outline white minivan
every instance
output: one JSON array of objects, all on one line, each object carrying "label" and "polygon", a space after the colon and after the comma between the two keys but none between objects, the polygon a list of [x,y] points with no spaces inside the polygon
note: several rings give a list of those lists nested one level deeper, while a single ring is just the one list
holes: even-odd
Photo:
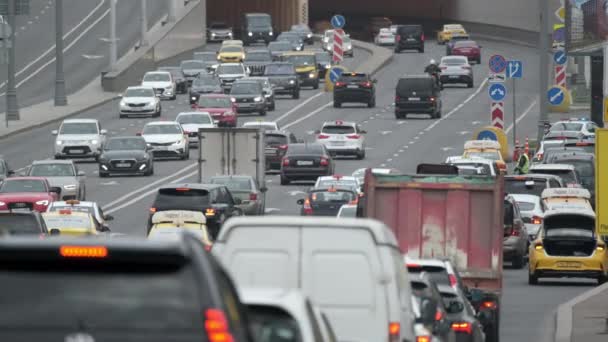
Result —
[{"label": "white minivan", "polygon": [[212,251],[229,271],[239,288],[269,287],[301,290],[317,306],[327,315],[339,341],[367,341],[412,342],[416,340],[413,330],[414,317],[411,305],[411,291],[409,279],[395,236],[390,229],[379,221],[363,219],[275,216],[258,217],[234,218],[226,222],[214,244]]}]

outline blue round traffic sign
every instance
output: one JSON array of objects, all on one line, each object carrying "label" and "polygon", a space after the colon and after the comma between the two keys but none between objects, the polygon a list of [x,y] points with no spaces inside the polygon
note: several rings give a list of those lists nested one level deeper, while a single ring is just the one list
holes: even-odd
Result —
[{"label": "blue round traffic sign", "polygon": [[501,83],[493,83],[488,89],[488,93],[490,98],[494,101],[500,101],[504,99],[506,95],[507,91],[505,86]]},{"label": "blue round traffic sign", "polygon": [[554,61],[557,65],[562,65],[566,64],[567,60],[567,56],[565,51],[561,50],[559,50],[555,52],[553,57]]},{"label": "blue round traffic sign", "polygon": [[329,78],[331,82],[335,84],[344,71],[343,68],[339,67],[332,67],[329,72]]},{"label": "blue round traffic sign", "polygon": [[498,138],[496,134],[491,130],[480,130],[477,135],[476,140],[487,140],[498,141]]},{"label": "blue round traffic sign", "polygon": [[506,59],[501,55],[494,55],[490,57],[489,62],[489,66],[490,70],[494,73],[501,73],[506,69],[507,63]]},{"label": "blue round traffic sign", "polygon": [[549,88],[547,95],[548,100],[550,104],[556,106],[561,105],[565,98],[565,95],[563,89],[557,86],[556,86]]},{"label": "blue round traffic sign", "polygon": [[331,25],[335,28],[339,29],[344,27],[345,23],[345,17],[341,15],[334,15],[331,19]]}]

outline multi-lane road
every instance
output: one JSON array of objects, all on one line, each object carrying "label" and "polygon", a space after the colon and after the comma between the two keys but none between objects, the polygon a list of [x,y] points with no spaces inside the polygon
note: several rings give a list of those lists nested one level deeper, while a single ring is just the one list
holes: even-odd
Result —
[{"label": "multi-lane road", "polygon": [[[331,104],[331,95],[322,91],[304,90],[299,100],[281,99],[277,101],[277,110],[269,113],[265,120],[276,120],[284,128],[309,141],[315,140],[312,132],[325,121],[341,119],[359,122],[367,132],[367,158],[362,161],[343,159],[337,161],[337,173],[348,174],[360,167],[373,166],[393,167],[412,173],[419,162],[442,162],[447,156],[461,153],[463,144],[477,128],[489,122],[489,104],[486,81],[487,67],[485,63],[474,67],[475,87],[471,89],[463,87],[447,87],[443,92],[444,110],[442,120],[431,120],[424,116],[412,116],[405,120],[395,120],[393,112],[394,88],[398,78],[406,74],[420,74],[431,58],[440,59],[446,49],[428,41],[425,54],[405,53],[396,55],[392,61],[377,73],[377,108],[371,108],[347,105],[337,110]],[[107,212],[116,216],[112,226],[113,231],[127,234],[144,235],[148,210],[157,187],[170,182],[196,182],[196,162],[198,150],[193,149],[189,161],[160,161],[156,164],[154,177],[136,177],[98,178],[96,163],[79,163],[79,167],[87,173],[87,197],[102,204]],[[501,329],[502,340],[506,342],[531,341],[539,334],[546,315],[563,302],[589,288],[589,283],[574,285],[557,281],[543,286],[531,287],[527,285],[526,270],[505,270],[502,304]],[[0,141],[2,153],[15,169],[26,167],[31,161],[51,157],[54,140],[50,132],[58,126],[53,124],[31,130]],[[519,138],[535,135],[538,110],[536,103],[537,78],[534,73],[528,73],[517,89],[519,108],[517,113]],[[133,135],[152,119],[118,119],[116,102],[96,107],[78,116],[99,119],[110,136]],[[273,209],[276,214],[299,214],[296,201],[311,184],[280,186],[278,176],[270,175],[268,179],[267,209]],[[511,59],[520,59],[526,63],[526,70],[538,69],[535,51],[506,44],[482,41],[484,63],[489,55],[499,53]],[[171,120],[181,111],[189,110],[186,96],[182,95],[175,101],[163,102],[163,119]],[[371,56],[366,51],[356,50],[355,57],[347,62],[348,67],[354,67]],[[239,117],[240,123],[260,118],[255,116]],[[69,77],[78,78],[79,70],[72,69]],[[512,121],[509,108],[505,120],[508,126]]]}]

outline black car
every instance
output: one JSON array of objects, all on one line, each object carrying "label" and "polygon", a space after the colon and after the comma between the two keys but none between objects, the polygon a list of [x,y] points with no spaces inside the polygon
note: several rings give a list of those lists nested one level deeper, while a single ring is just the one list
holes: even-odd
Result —
[{"label": "black car", "polygon": [[241,38],[245,46],[261,41],[267,44],[274,40],[275,35],[273,27],[271,14],[263,13],[245,13],[241,21],[242,25],[241,30]]},{"label": "black car", "polygon": [[446,55],[448,56],[452,54],[452,49],[453,49],[456,42],[461,41],[470,41],[470,39],[469,35],[463,34],[456,34],[451,36],[450,40],[446,43]]},{"label": "black car", "polygon": [[467,303],[467,299],[457,292],[453,287],[445,285],[437,285],[438,289],[442,297],[447,313],[447,317],[456,336],[456,340],[459,342],[484,342],[484,330],[482,325],[477,318],[474,309]]},{"label": "black car", "polygon": [[334,162],[329,152],[324,145],[317,143],[300,143],[296,144],[288,144],[287,152],[283,157],[281,163],[280,179],[281,185],[287,185],[291,182],[300,180],[315,181],[320,176],[328,176],[334,174]]},{"label": "black car", "polygon": [[[174,239],[160,241],[125,237],[113,239],[69,238],[38,239],[24,238],[0,239],[0,299],[5,309],[14,314],[1,316],[0,341],[35,341],[39,340],[60,341],[162,341],[175,340],[177,330],[180,341],[218,341],[218,336],[223,341],[254,342],[251,332],[245,322],[249,321],[247,310],[240,301],[234,283],[219,262],[206,251],[199,237],[185,231]],[[158,312],[170,313],[172,319],[168,319]]]},{"label": "black car", "polygon": [[399,54],[402,50],[413,49],[417,49],[420,53],[424,53],[425,43],[425,37],[422,25],[399,25],[396,32],[395,37],[395,44],[394,51]]},{"label": "black car", "polygon": [[543,191],[547,188],[557,188],[566,187],[559,176],[544,174],[528,174],[526,175],[508,175],[504,177],[504,192],[507,194],[526,194],[541,197]]},{"label": "black car", "polygon": [[314,41],[313,37],[313,33],[310,28],[307,24],[295,24],[297,25],[292,25],[290,31],[298,33],[300,37],[306,44],[311,45],[312,45]]},{"label": "black car", "polygon": [[204,61],[196,60],[185,60],[181,62],[180,66],[185,77],[188,83],[188,86],[190,86],[196,78],[202,75],[208,74],[207,67]]},{"label": "black car", "polygon": [[159,66],[158,71],[167,71],[171,73],[174,80],[176,84],[176,89],[177,93],[184,94],[188,93],[188,83],[182,71],[181,67],[170,66],[166,66],[164,67],[160,67]]},{"label": "black car", "polygon": [[248,67],[250,72],[249,75],[252,76],[260,76],[264,74],[264,69],[267,64],[272,63],[273,59],[270,50],[266,49],[255,49],[246,51],[245,58],[243,64]]},{"label": "black car", "polygon": [[271,42],[268,46],[268,48],[271,54],[273,61],[279,61],[283,53],[287,52],[292,51],[292,46],[290,42],[286,41],[274,41],[276,42]]},{"label": "black car", "polygon": [[359,194],[351,189],[331,187],[328,188],[313,188],[308,191],[306,198],[297,200],[297,204],[301,205],[301,216],[329,216],[336,217],[342,205],[356,203]]},{"label": "black car", "polygon": [[286,154],[289,144],[299,143],[294,134],[286,131],[265,131],[265,150],[266,170],[280,170],[282,158]]},{"label": "black car", "polygon": [[154,174],[154,164],[152,154],[143,137],[139,136],[131,137],[116,137],[108,138],[104,144],[99,159],[99,177],[106,177],[112,175],[139,175],[150,176]]},{"label": "black car", "polygon": [[230,91],[231,101],[236,104],[237,113],[248,113],[257,112],[262,116],[266,116],[267,107],[266,100],[262,86],[257,80],[250,80],[243,79],[235,81]]},{"label": "black car", "polygon": [[549,163],[562,164],[568,164],[573,165],[581,181],[581,185],[590,192],[592,205],[595,205],[595,154],[582,152],[565,152],[553,156]]},{"label": "black car", "polygon": [[286,31],[288,32],[283,32],[277,37],[277,41],[286,41],[290,43],[293,51],[302,51],[304,48],[304,42],[300,37],[299,33],[294,32]]},{"label": "black car", "polygon": [[148,234],[152,226],[151,221],[153,214],[160,211],[177,210],[185,210],[202,212],[206,216],[208,229],[212,238],[215,239],[219,233],[221,227],[226,220],[233,216],[238,216],[242,215],[242,211],[236,205],[242,204],[240,198],[233,198],[227,187],[223,185],[195,183],[197,184],[183,183],[185,184],[170,184],[159,188],[152,206],[150,209],[150,215],[148,223]]},{"label": "black car", "polygon": [[30,212],[6,212],[0,213],[0,235],[28,235],[39,236],[48,234],[48,230],[45,222],[40,213],[36,211],[32,211]]},{"label": "black car", "polygon": [[319,78],[324,79],[328,70],[331,68],[332,61],[332,57],[331,56],[328,52],[324,51],[319,51],[315,52],[315,54],[316,59],[319,72]]},{"label": "black car", "polygon": [[189,101],[191,105],[197,103],[199,98],[201,94],[223,94],[224,90],[219,79],[215,76],[210,74],[206,74],[200,76],[194,80],[190,89],[189,97]]},{"label": "black car", "polygon": [[274,89],[274,94],[290,94],[293,99],[299,99],[300,95],[300,85],[298,75],[293,64],[284,62],[273,62],[275,63],[268,64],[265,69],[264,76],[268,78]]},{"label": "black car", "polygon": [[[451,328],[451,323],[447,317],[447,309],[444,304],[443,299],[438,289],[433,275],[425,272],[417,274],[410,274],[410,281],[414,305],[418,309],[414,310],[416,323],[423,325],[427,331],[431,333],[442,341],[449,342],[456,342],[455,332]],[[427,336],[429,341],[433,340],[432,336]]]},{"label": "black car", "polygon": [[375,87],[376,80],[370,78],[369,74],[359,73],[352,73],[343,73],[334,85],[333,94],[333,102],[335,108],[340,108],[343,103],[348,102],[365,103],[370,109],[376,106]]},{"label": "black car", "polygon": [[205,65],[208,72],[209,72],[213,71],[214,67],[215,66],[219,64],[219,63],[217,59],[217,55],[215,52],[207,51],[201,51],[199,52],[194,52],[193,54],[193,58],[191,59],[195,60],[202,61]]},{"label": "black car", "polygon": [[433,118],[441,118],[442,105],[440,88],[432,77],[425,75],[420,76],[409,76],[399,79],[396,89],[395,104],[395,116],[397,119],[406,118],[408,113],[428,113]]},{"label": "black car", "polygon": [[6,178],[10,177],[10,176],[14,175],[14,171],[9,167],[5,159],[0,156],[0,182],[1,182]]}]

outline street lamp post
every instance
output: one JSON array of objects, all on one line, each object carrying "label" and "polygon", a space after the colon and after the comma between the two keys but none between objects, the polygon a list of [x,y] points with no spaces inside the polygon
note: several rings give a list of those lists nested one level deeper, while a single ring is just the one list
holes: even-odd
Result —
[{"label": "street lamp post", "polygon": [[55,38],[56,42],[56,64],[55,91],[54,102],[55,106],[64,106],[68,104],[67,100],[64,75],[63,50],[63,0],[55,0],[55,28],[56,34]]}]

